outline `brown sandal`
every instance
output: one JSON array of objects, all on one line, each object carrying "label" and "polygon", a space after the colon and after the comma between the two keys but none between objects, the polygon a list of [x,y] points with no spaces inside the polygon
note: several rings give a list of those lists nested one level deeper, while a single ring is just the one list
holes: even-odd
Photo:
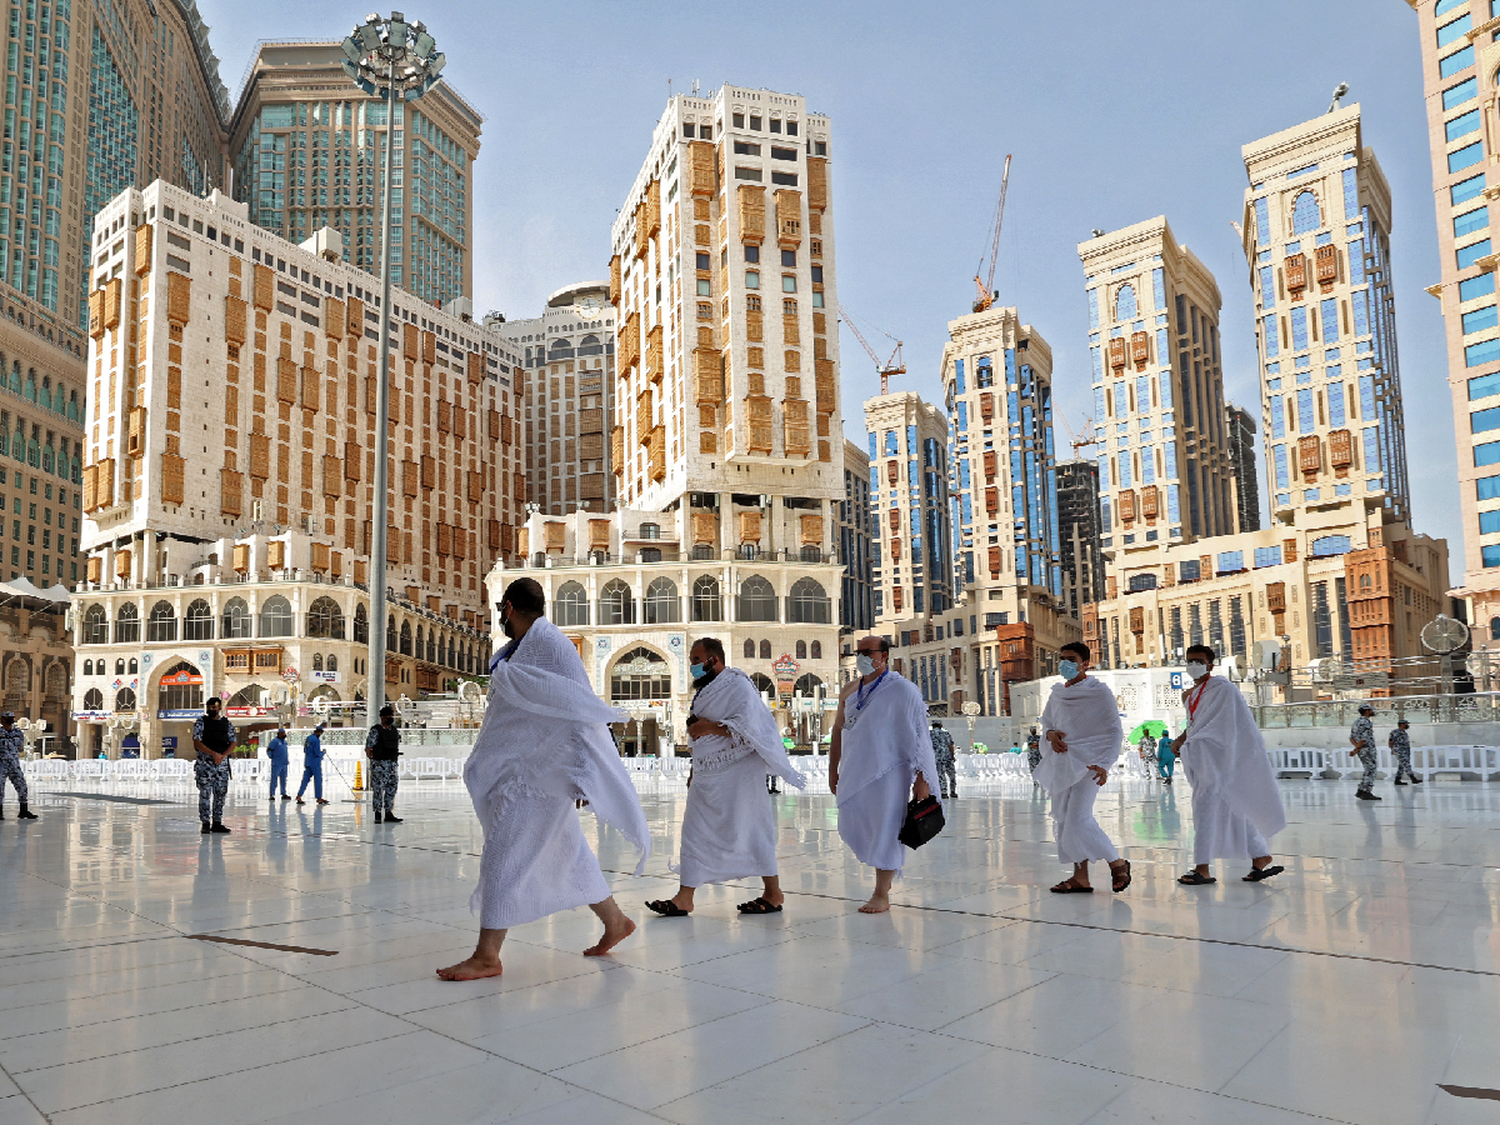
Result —
[{"label": "brown sandal", "polygon": [[1051,892],[1060,894],[1083,893],[1093,893],[1093,886],[1085,886],[1077,884],[1074,878],[1070,878],[1050,888]]},{"label": "brown sandal", "polygon": [[1130,863],[1126,860],[1120,860],[1123,867],[1122,871],[1111,865],[1112,883],[1112,889],[1114,893],[1121,893],[1130,886],[1132,880]]}]

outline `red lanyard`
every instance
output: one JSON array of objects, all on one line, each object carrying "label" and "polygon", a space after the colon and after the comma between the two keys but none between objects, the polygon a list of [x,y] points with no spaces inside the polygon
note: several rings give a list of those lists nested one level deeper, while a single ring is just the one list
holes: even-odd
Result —
[{"label": "red lanyard", "polygon": [[1206,676],[1195,692],[1190,698],[1187,705],[1190,720],[1195,717],[1196,709],[1209,680]]}]

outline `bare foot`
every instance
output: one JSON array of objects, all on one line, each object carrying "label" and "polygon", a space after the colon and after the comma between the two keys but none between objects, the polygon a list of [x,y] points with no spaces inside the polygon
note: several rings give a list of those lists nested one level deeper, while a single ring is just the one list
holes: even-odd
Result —
[{"label": "bare foot", "polygon": [[467,981],[502,975],[502,966],[499,960],[490,961],[482,960],[475,956],[471,957],[457,964],[436,971],[439,978],[448,981]]},{"label": "bare foot", "polygon": [[869,914],[876,914],[890,911],[890,904],[888,896],[876,893],[867,902],[858,908],[860,913]]},{"label": "bare foot", "polygon": [[623,927],[613,928],[607,925],[603,936],[598,944],[584,951],[584,956],[602,956],[611,952],[613,948],[635,931],[636,925],[632,920],[625,918]]}]

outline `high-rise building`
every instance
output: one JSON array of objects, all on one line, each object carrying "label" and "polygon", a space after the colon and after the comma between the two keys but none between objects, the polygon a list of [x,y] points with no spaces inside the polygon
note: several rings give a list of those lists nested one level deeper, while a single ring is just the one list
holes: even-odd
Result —
[{"label": "high-rise building", "polygon": [[901,623],[922,623],[942,616],[953,605],[953,579],[948,494],[949,453],[947,420],[939,409],[923,401],[915,391],[900,391],[878,396],[863,403],[872,469],[870,503],[875,518],[874,539],[877,564],[872,576],[875,588],[875,616],[883,632],[898,632]]},{"label": "high-rise building", "polygon": [[[80,626],[75,706],[93,720],[110,709],[95,706],[111,684],[112,711],[140,711],[143,746],[158,747],[161,734],[181,739],[204,690],[224,690],[254,708],[288,684],[317,684],[345,702],[361,695],[365,680],[356,637],[369,631],[366,563],[372,541],[379,281],[341,261],[337,232],[323,230],[301,247],[251,225],[246,208],[215,192],[205,200],[160,181],[119,195],[98,215],[89,365],[91,374],[82,498],[87,574],[73,596]],[[393,294],[387,582],[399,594],[386,623],[390,696],[441,690],[449,676],[484,667],[489,622],[480,574],[496,553],[513,550],[521,491],[515,351],[497,332],[402,294]],[[128,697],[103,676],[118,666],[140,671]],[[330,654],[346,679],[327,679]],[[355,648],[339,651],[351,622]]]},{"label": "high-rise building", "polygon": [[854,442],[844,440],[844,456],[845,498],[840,502],[838,511],[839,557],[844,563],[841,628],[854,635],[868,633],[874,626],[874,515],[870,501],[872,484],[869,455]]},{"label": "high-rise building", "polygon": [[1231,471],[1234,481],[1238,532],[1259,531],[1261,524],[1254,440],[1256,429],[1253,417],[1247,409],[1227,403],[1225,418]]},{"label": "high-rise building", "polygon": [[955,595],[968,591],[980,604],[985,626],[1025,621],[1032,596],[1060,597],[1063,584],[1059,545],[1060,532],[1052,416],[1052,352],[1038,330],[1021,322],[1015,307],[995,307],[950,321],[941,370],[950,430],[949,492]]},{"label": "high-rise building", "polygon": [[526,497],[548,515],[561,515],[582,507],[603,514],[614,506],[614,477],[609,465],[608,435],[613,406],[612,395],[615,379],[615,309],[609,302],[608,281],[571,285],[552,294],[541,316],[522,320],[485,321],[523,353]]},{"label": "high-rise building", "polygon": [[[346,259],[357,268],[379,274],[387,106],[382,99],[363,95],[343,73],[341,46],[332,42],[261,42],[250,67],[248,80],[228,128],[228,157],[235,199],[248,204],[251,222],[298,243],[326,225],[342,233]],[[473,295],[473,210],[472,167],[480,147],[481,116],[445,81],[416,101],[396,104],[397,135],[393,173],[391,282],[432,306]]]},{"label": "high-rise building", "polygon": [[1416,13],[1423,68],[1440,256],[1438,282],[1427,290],[1440,299],[1446,327],[1449,383],[1456,427],[1459,497],[1464,534],[1462,587],[1454,592],[1467,600],[1470,620],[1500,638],[1500,435],[1500,317],[1496,310],[1496,265],[1490,210],[1500,185],[1493,120],[1489,111],[1500,91],[1494,76],[1500,67],[1500,44],[1478,30],[1493,19],[1488,5],[1467,0],[1407,0]]},{"label": "high-rise building", "polygon": [[1390,190],[1373,152],[1362,144],[1358,105],[1336,110],[1244,146],[1243,155],[1248,178],[1242,232],[1254,292],[1262,376],[1263,418],[1271,516],[1283,526],[1306,514],[1353,506],[1386,508],[1391,522],[1410,521],[1409,497],[1389,251]]},{"label": "high-rise building", "polygon": [[[846,500],[838,377],[833,221],[829,190],[830,124],[799,96],[727,86],[706,95],[675,95],[656,123],[648,150],[612,230],[610,298],[617,311],[610,468],[615,476],[616,509],[608,514],[531,515],[515,556],[504,557],[489,577],[494,592],[522,572],[542,582],[553,619],[578,643],[596,690],[640,713],[621,737],[627,750],[686,743],[684,727],[692,692],[686,659],[693,637],[710,634],[785,710],[783,725],[812,741],[822,702],[835,707],[843,573],[837,551],[836,508]],[[811,709],[792,709],[794,695]]]},{"label": "high-rise building", "polygon": [[1100,544],[1098,464],[1087,459],[1059,462],[1056,468],[1057,486],[1057,508],[1061,532],[1060,553],[1064,604],[1074,616],[1079,616],[1083,606],[1103,599],[1105,590],[1104,566]]},{"label": "high-rise building", "polygon": [[1182,542],[1232,532],[1236,523],[1225,428],[1218,322],[1221,301],[1216,281],[1203,263],[1175,238],[1163,216],[1090,239],[1079,245],[1086,281],[1100,493],[1102,544],[1107,556],[1118,558],[1147,544]]},{"label": "high-rise building", "polygon": [[112,5],[18,5],[0,32],[7,46],[6,143],[15,147],[0,164],[0,352],[0,494],[8,514],[0,541],[0,577],[23,576],[40,587],[78,581],[77,487],[81,479],[88,291],[95,246],[92,221],[99,208],[125,188],[160,176],[198,194],[222,181],[220,122],[229,105],[201,18],[192,0],[155,5],[146,0],[124,0]]}]

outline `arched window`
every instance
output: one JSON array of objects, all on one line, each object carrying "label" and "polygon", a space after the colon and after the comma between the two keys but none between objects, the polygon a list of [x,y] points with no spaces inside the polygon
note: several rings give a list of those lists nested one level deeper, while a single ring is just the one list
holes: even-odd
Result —
[{"label": "arched window", "polygon": [[294,635],[294,618],[290,603],[284,596],[274,595],[261,606],[258,637],[265,638],[290,637]]},{"label": "arched window", "polygon": [[246,601],[237,597],[230,600],[224,607],[222,618],[222,639],[247,639],[253,637],[252,620]]},{"label": "arched window", "polygon": [[827,624],[831,623],[831,600],[820,583],[810,578],[801,578],[793,585],[789,599],[789,620],[794,623],[810,623]]},{"label": "arched window", "polygon": [[722,621],[722,602],[720,585],[717,579],[711,576],[703,576],[696,579],[693,584],[690,602],[690,617],[693,622],[715,622]]},{"label": "arched window", "polygon": [[83,701],[85,710],[94,711],[99,711],[103,709],[103,695],[101,690],[97,688],[93,688],[86,692]]},{"label": "arched window", "polygon": [[759,643],[759,658],[763,660],[770,660],[772,657],[772,648],[769,639],[762,639]]},{"label": "arched window", "polygon": [[369,622],[368,611],[363,603],[356,605],[353,627],[353,638],[354,643],[369,644]]},{"label": "arched window", "polygon": [[138,672],[137,659],[133,657],[128,660],[128,673],[133,675]]},{"label": "arched window", "polygon": [[123,658],[119,658],[116,660],[115,671],[116,676],[125,674],[125,663]]},{"label": "arched window", "polygon": [[129,687],[120,689],[116,694],[114,710],[118,712],[125,711],[132,711],[136,709],[136,692]]},{"label": "arched window", "polygon": [[1315,194],[1310,190],[1300,192],[1293,203],[1293,234],[1301,234],[1316,231],[1322,224],[1319,206]]},{"label": "arched window", "polygon": [[322,671],[324,666],[323,663],[323,656],[319,653],[314,653],[312,657],[312,671]]},{"label": "arched window", "polygon": [[822,652],[821,641],[815,640],[811,642],[810,651],[810,658],[816,660],[822,659]]},{"label": "arched window", "polygon": [[91,644],[108,644],[108,627],[107,612],[102,605],[96,603],[89,606],[84,615],[82,633],[82,643],[86,645]]},{"label": "arched window", "polygon": [[669,578],[659,577],[648,584],[644,605],[644,624],[674,623],[681,621],[681,608],[676,585]]},{"label": "arched window", "polygon": [[585,626],[589,624],[589,604],[586,589],[581,583],[571,581],[563,584],[556,592],[553,598],[552,620],[559,626]]},{"label": "arched window", "polygon": [[93,661],[90,659],[85,659],[83,666],[82,675],[88,676],[93,674]]},{"label": "arched window", "polygon": [[391,652],[397,652],[399,648],[398,635],[394,614],[390,614],[388,618],[386,635],[387,639],[387,649]]},{"label": "arched window", "polygon": [[660,539],[660,525],[654,522],[644,522],[639,526],[638,538],[644,540],[656,540]]},{"label": "arched window", "polygon": [[409,622],[403,622],[400,629],[399,638],[399,650],[402,655],[413,655],[413,642],[411,628]]},{"label": "arched window", "polygon": [[821,678],[811,673],[806,673],[797,679],[794,686],[794,694],[809,696],[816,694],[817,689],[822,686],[823,682]]},{"label": "arched window", "polygon": [[777,600],[774,589],[769,581],[760,575],[753,575],[743,580],[740,586],[737,611],[738,620],[744,622],[777,622]]},{"label": "arched window", "polygon": [[115,623],[114,638],[115,643],[138,643],[140,639],[140,630],[139,609],[134,603],[128,602],[121,605],[118,610]]},{"label": "arched window", "polygon": [[193,665],[185,661],[179,661],[164,672],[159,683],[158,707],[164,710],[201,710],[203,706],[203,679],[199,670]]},{"label": "arched window", "polygon": [[795,659],[802,660],[807,658],[807,646],[805,640],[798,639],[795,644]]},{"label": "arched window", "polygon": [[821,562],[822,558],[822,550],[820,546],[815,544],[806,544],[801,547],[800,552],[801,561],[816,563]]},{"label": "arched window", "polygon": [[153,605],[147,623],[147,642],[168,642],[175,641],[177,637],[177,621],[174,608],[169,602],[162,600]]},{"label": "arched window", "polygon": [[743,656],[747,659],[754,659],[756,654],[756,645],[754,639],[745,639],[743,646]]},{"label": "arched window", "polygon": [[430,662],[434,662],[438,661],[439,643],[437,637],[435,628],[429,628],[427,635],[426,652],[426,659]]},{"label": "arched window", "polygon": [[581,339],[578,349],[579,356],[583,356],[603,354],[604,348],[598,336],[593,334],[587,334]]},{"label": "arched window", "polygon": [[630,588],[623,580],[615,579],[608,583],[601,591],[599,599],[599,625],[635,624],[635,610],[633,597]]},{"label": "arched window", "polygon": [[332,598],[323,596],[316,599],[308,610],[307,619],[307,636],[311,637],[343,640],[345,636],[345,625],[342,610]]},{"label": "arched window", "polygon": [[450,635],[447,648],[446,665],[451,668],[457,667],[456,661],[457,659],[457,651],[455,641]]},{"label": "arched window", "polygon": [[338,672],[338,660],[337,656],[333,654],[328,654],[325,665],[327,672]]},{"label": "arched window", "polygon": [[1116,293],[1115,308],[1115,319],[1120,321],[1134,319],[1138,314],[1136,295],[1133,285],[1128,282],[1119,287]]},{"label": "arched window", "polygon": [[658,654],[642,645],[623,654],[611,669],[610,700],[668,699],[672,695],[671,673],[666,661]]},{"label": "arched window", "polygon": [[183,636],[185,640],[212,640],[214,635],[214,616],[208,601],[198,598],[189,605],[184,618]]},{"label": "arched window", "polygon": [[774,686],[770,678],[759,672],[750,674],[750,678],[755,685],[758,692],[764,695],[774,693]]}]

